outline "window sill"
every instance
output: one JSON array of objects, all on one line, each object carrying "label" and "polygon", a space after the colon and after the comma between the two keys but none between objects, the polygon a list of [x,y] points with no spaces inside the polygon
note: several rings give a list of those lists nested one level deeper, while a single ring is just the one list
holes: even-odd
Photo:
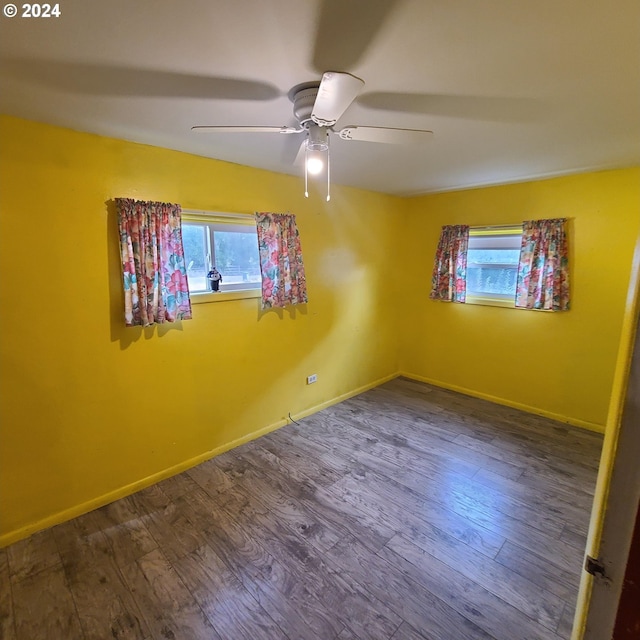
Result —
[{"label": "window sill", "polygon": [[210,292],[198,293],[191,293],[190,297],[192,304],[201,304],[213,302],[220,302],[261,297],[261,288],[251,289],[229,291]]},{"label": "window sill", "polygon": [[516,309],[515,302],[512,298],[495,298],[475,296],[471,296],[467,295],[465,303],[468,304],[488,306],[492,306],[509,308]]},{"label": "window sill", "polygon": [[515,302],[511,299],[484,298],[473,296],[467,296],[465,304],[500,307],[513,309],[520,311],[532,311],[548,313],[553,313],[553,310],[549,309],[528,309],[524,307],[516,307]]}]

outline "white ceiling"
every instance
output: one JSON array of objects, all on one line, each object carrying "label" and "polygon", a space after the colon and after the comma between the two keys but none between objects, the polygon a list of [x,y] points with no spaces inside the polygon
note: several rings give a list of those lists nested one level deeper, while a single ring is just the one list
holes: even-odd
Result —
[{"label": "white ceiling", "polygon": [[292,164],[301,138],[276,134],[194,134],[191,125],[295,125],[288,91],[296,84],[320,79],[324,70],[347,71],[365,80],[365,87],[335,128],[353,124],[433,130],[432,141],[416,147],[344,141],[332,135],[331,182],[402,195],[505,182],[596,169],[640,165],[640,0],[273,0],[61,0],[59,18],[31,18],[13,17],[0,16],[0,111],[7,114],[300,176],[302,169]]}]

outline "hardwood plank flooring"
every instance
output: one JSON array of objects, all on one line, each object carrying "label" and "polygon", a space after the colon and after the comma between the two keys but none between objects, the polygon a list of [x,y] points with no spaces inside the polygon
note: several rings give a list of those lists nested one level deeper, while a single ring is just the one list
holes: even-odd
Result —
[{"label": "hardwood plank flooring", "polygon": [[7,553],[5,549],[0,549],[0,637],[4,640],[15,640],[14,618],[12,597]]},{"label": "hardwood plank flooring", "polygon": [[602,438],[593,433],[413,381],[400,378],[299,421],[119,501],[0,550],[0,637],[8,640],[562,640],[570,636]]}]

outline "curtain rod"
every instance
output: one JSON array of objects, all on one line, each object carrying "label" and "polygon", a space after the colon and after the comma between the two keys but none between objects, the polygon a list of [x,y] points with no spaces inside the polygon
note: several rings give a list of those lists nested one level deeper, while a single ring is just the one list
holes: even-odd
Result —
[{"label": "curtain rod", "polygon": [[469,229],[472,230],[483,230],[506,229],[522,229],[522,222],[521,224],[501,225],[496,225],[474,226],[470,226]]},{"label": "curtain rod", "polygon": [[241,219],[246,219],[249,217],[253,217],[253,214],[249,213],[236,213],[216,211],[204,210],[199,210],[182,208],[182,213],[195,215],[216,216]]}]

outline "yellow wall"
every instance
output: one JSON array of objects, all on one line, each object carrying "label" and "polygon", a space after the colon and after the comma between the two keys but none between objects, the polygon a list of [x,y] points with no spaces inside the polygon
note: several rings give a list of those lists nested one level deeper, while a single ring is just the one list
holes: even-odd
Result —
[{"label": "yellow wall", "polygon": [[[302,179],[5,117],[0,120],[1,160],[0,268],[1,344],[0,544],[124,494],[155,477],[261,429],[282,424],[289,411],[294,416],[397,373],[398,368],[393,276],[397,199],[348,188],[334,187],[329,207],[317,193],[305,200]],[[112,199],[118,196],[177,202],[185,208],[239,212],[290,211],[297,215],[307,273],[309,304],[292,310],[260,312],[258,298],[194,305],[194,320],[144,330],[123,327],[116,228]],[[306,375],[318,373],[318,383],[306,386]]]},{"label": "yellow wall", "polygon": [[[403,199],[333,185],[329,206],[318,193],[305,200],[301,179],[184,154],[0,116],[0,305],[1,393],[0,440],[0,546],[130,492],[266,430],[284,424],[289,411],[296,418],[402,372],[598,429],[605,424],[638,220],[640,169],[613,171],[540,182]],[[177,202],[185,208],[236,212],[291,211],[297,215],[307,274],[310,304],[289,310],[261,312],[257,298],[195,305],[193,321],[145,329],[123,327],[120,269],[113,198],[120,196]],[[562,215],[572,217],[573,310],[563,315],[429,302],[429,278],[441,224],[495,224]],[[541,355],[552,352],[559,364],[548,368]],[[305,377],[317,372],[319,382],[307,387]],[[142,397],[157,396],[157,410]]]},{"label": "yellow wall", "polygon": [[[535,182],[430,195],[412,199],[408,204],[404,250],[406,282],[401,328],[401,370],[411,376],[602,431],[606,422],[635,241],[640,230],[640,168],[577,175]],[[553,217],[569,217],[572,310],[565,313],[545,313],[485,306],[450,304],[431,301],[427,298],[432,262],[442,224],[490,225]]]}]

